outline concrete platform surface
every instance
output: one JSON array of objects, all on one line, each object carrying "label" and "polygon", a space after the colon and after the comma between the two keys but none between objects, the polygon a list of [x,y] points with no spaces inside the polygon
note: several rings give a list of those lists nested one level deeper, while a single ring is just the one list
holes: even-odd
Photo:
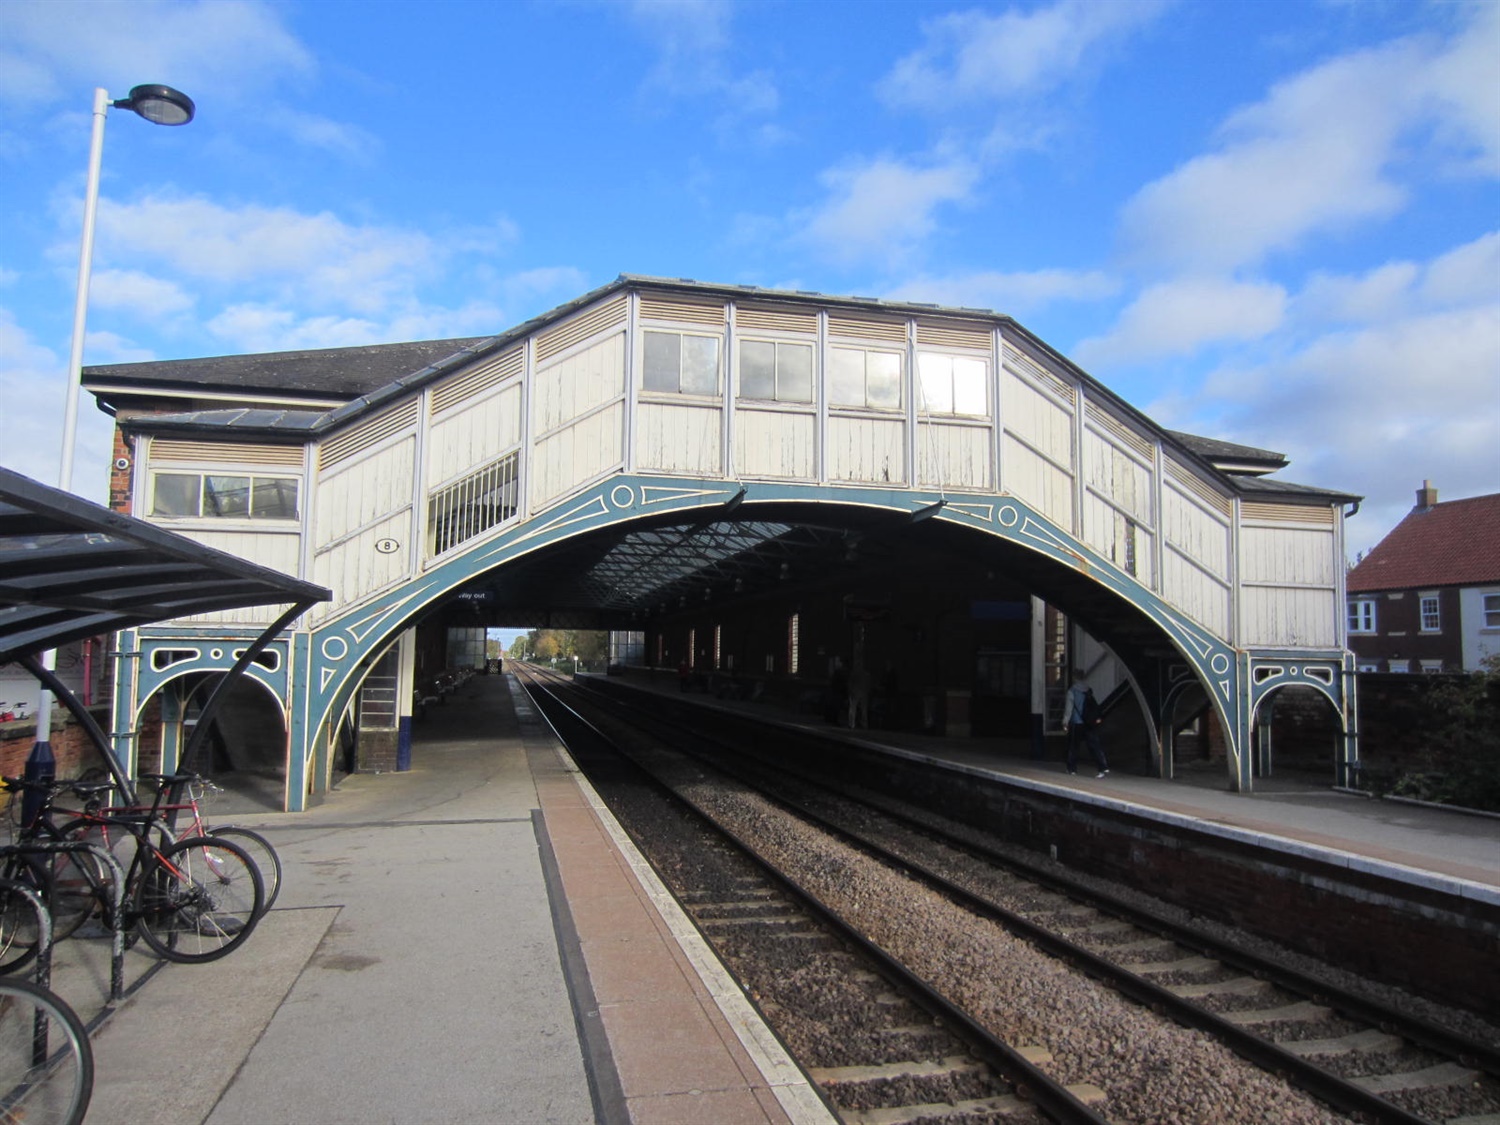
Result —
[{"label": "concrete platform surface", "polygon": [[[456,1122],[532,1125],[613,1122],[828,1123],[822,1103],[754,1013],[659,885],[522,698],[513,704],[508,676],[476,677],[418,727],[411,772],[346,777],[321,805],[305,814],[218,815],[256,828],[274,842],[286,866],[280,900],[243,948],[209,965],[161,965],[96,1032],[97,1078],[89,1125],[235,1125]],[[108,997],[104,942],[60,944],[54,984],[88,1020]],[[152,961],[132,950],[127,979],[138,983]]]}]

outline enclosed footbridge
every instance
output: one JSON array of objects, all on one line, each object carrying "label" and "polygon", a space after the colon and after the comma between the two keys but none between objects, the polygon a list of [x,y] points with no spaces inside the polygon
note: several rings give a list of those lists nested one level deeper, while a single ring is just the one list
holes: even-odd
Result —
[{"label": "enclosed footbridge", "polygon": [[[1270,693],[1292,684],[1317,690],[1339,718],[1341,765],[1353,763],[1352,665],[1344,644],[1343,517],[1354,496],[1276,480],[1280,455],[1164,430],[1012,320],[989,312],[625,276],[498,337],[89,368],[84,383],[119,421],[114,499],[132,514],[335,593],[268,645],[247,671],[285,716],[285,807],[297,810],[329,784],[353,705],[374,675],[390,678],[396,726],[410,711],[416,626],[440,613],[492,625],[606,629],[643,636],[643,661],[677,663],[673,630],[703,630],[722,617],[796,606],[794,592],[855,574],[890,588],[884,596],[940,602],[950,561],[1058,610],[1087,638],[1073,657],[1142,711],[1156,771],[1170,773],[1172,735],[1187,705],[1210,711],[1223,744],[1231,788],[1253,787],[1256,713]],[[114,708],[117,753],[129,770],[147,703],[160,699],[166,759],[187,716],[173,687],[228,669],[239,642],[269,625],[267,614],[234,610],[128,630],[120,637],[134,674],[120,678]],[[768,677],[806,675],[793,650],[730,656],[730,667]]]}]

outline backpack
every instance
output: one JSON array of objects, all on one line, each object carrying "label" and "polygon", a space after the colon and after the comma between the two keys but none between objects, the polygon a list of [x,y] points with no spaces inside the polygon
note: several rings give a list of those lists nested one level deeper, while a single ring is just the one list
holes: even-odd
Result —
[{"label": "backpack", "polygon": [[1086,689],[1081,710],[1081,721],[1084,726],[1094,726],[1102,722],[1102,709],[1091,689]]}]

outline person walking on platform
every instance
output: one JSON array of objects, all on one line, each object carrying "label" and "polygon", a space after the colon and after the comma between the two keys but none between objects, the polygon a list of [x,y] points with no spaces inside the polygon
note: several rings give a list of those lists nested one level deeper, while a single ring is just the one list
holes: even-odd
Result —
[{"label": "person walking on platform", "polygon": [[1108,776],[1109,769],[1100,741],[1098,728],[1102,721],[1102,711],[1081,670],[1073,672],[1073,682],[1067,694],[1064,712],[1064,724],[1067,735],[1066,763],[1069,775],[1076,774],[1078,743],[1085,740],[1098,769],[1097,778]]}]

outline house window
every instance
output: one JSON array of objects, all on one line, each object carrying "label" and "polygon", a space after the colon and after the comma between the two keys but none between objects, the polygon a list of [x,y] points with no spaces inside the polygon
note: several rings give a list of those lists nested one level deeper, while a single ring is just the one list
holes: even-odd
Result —
[{"label": "house window", "polygon": [[800,665],[800,647],[799,638],[800,614],[792,614],[788,620],[787,639],[787,653],[788,673],[792,675],[798,674]]},{"label": "house window", "polygon": [[674,332],[646,331],[644,337],[643,383],[645,391],[715,396],[719,392],[719,341],[717,337],[700,336]]},{"label": "house window", "polygon": [[1348,632],[1352,634],[1367,634],[1376,632],[1375,603],[1373,599],[1351,599],[1348,603]]},{"label": "house window", "polygon": [[1483,595],[1483,615],[1485,628],[1500,628],[1500,593],[1488,593]]},{"label": "house window", "polygon": [[200,518],[294,520],[298,518],[297,508],[299,481],[295,478],[209,473],[155,473],[151,515],[166,518]]},{"label": "house window", "polygon": [[899,410],[902,405],[903,356],[899,353],[838,347],[830,350],[829,399],[832,406],[885,410]]},{"label": "house window", "polygon": [[988,363],[982,359],[934,354],[923,354],[918,357],[918,369],[921,411],[930,414],[983,415],[988,414]]},{"label": "house window", "polygon": [[1410,662],[1406,659],[1390,659],[1388,662],[1389,671],[1393,673],[1410,673]]},{"label": "house window", "polygon": [[1420,669],[1422,673],[1431,674],[1441,673],[1443,670],[1443,662],[1440,660],[1429,660],[1425,659],[1419,661]]},{"label": "house window", "polygon": [[739,392],[740,399],[801,403],[811,403],[813,399],[813,349],[811,345],[752,340],[745,340],[740,343]]},{"label": "house window", "polygon": [[1439,597],[1435,594],[1430,595],[1422,595],[1419,600],[1420,612],[1420,627],[1422,632],[1438,632],[1441,628],[1439,605]]},{"label": "house window", "polygon": [[1381,671],[1378,662],[1372,661],[1360,661],[1357,667],[1357,671],[1363,673],[1373,673]]}]

